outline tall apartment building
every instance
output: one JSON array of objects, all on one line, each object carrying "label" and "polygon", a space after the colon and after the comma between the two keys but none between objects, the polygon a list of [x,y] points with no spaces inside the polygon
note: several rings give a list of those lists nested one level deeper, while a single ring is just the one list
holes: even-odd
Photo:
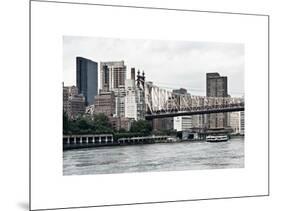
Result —
[{"label": "tall apartment building", "polygon": [[77,94],[79,95],[70,96],[69,101],[69,111],[70,115],[69,116],[74,118],[75,117],[79,115],[83,115],[85,112],[85,99],[83,95],[81,94]]},{"label": "tall apartment building", "polygon": [[120,87],[118,86],[125,86],[126,72],[126,67],[124,63],[124,61],[111,61],[107,62],[102,62],[100,63],[101,79],[101,89],[104,91],[114,91]]},{"label": "tall apartment building", "polygon": [[145,117],[146,108],[145,99],[145,95],[144,90],[138,88],[136,89],[137,93],[136,91],[137,101],[136,99],[137,103],[137,117],[138,121],[140,119],[144,119]]},{"label": "tall apartment building", "polygon": [[102,113],[106,115],[107,117],[111,117],[115,115],[116,110],[115,103],[115,99],[114,92],[106,92],[102,91],[95,97],[94,112],[95,114]]},{"label": "tall apartment building", "polygon": [[129,79],[134,80],[135,80],[135,68],[133,66],[131,69],[131,78]]},{"label": "tall apartment building", "polygon": [[[227,78],[226,76],[222,76],[221,77],[219,73],[207,73],[206,76],[206,96],[209,97],[228,97]],[[210,114],[206,115],[207,119],[207,128],[213,129],[218,128],[223,128],[227,127],[227,113],[217,113],[213,114]]]},{"label": "tall apartment building", "polygon": [[130,118],[136,120],[138,119],[137,110],[137,92],[135,82],[135,80],[129,79],[128,78],[125,82],[125,88],[126,92],[125,101],[125,117]]},{"label": "tall apartment building", "polygon": [[119,117],[125,117],[125,99],[126,95],[125,86],[121,85],[120,85],[118,89],[115,89],[114,93],[115,97],[115,101],[116,109],[115,114]]},{"label": "tall apartment building", "polygon": [[125,101],[125,117],[137,120],[144,119],[145,111],[145,100],[144,91],[141,89],[136,85],[135,74],[135,68],[131,68],[131,75],[130,79],[126,79],[125,82],[125,88],[126,92]]},{"label": "tall apartment building", "polygon": [[72,91],[72,89],[75,87],[73,86],[74,87],[64,86],[63,84],[63,111],[67,113],[68,115],[68,104],[69,96],[71,95]]},{"label": "tall apartment building", "polygon": [[85,102],[86,106],[93,104],[94,104],[95,98],[95,97],[98,93],[98,67],[97,63],[88,59],[81,57],[76,57],[76,82],[78,89],[79,94],[83,94],[85,98]]},{"label": "tall apartment building", "polygon": [[71,118],[75,118],[76,116],[84,114],[85,110],[85,99],[83,95],[82,94],[78,94],[78,88],[74,86],[63,87],[63,111]]}]

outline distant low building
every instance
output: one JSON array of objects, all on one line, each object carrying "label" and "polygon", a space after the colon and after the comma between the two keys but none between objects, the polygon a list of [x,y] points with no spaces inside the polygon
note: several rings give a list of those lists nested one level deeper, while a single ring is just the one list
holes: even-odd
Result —
[{"label": "distant low building", "polygon": [[177,131],[183,131],[188,130],[192,128],[192,116],[177,116],[179,117],[174,117],[173,124],[174,122],[174,129]]},{"label": "distant low building", "polygon": [[245,115],[244,111],[241,111],[240,114],[240,134],[243,134],[244,136],[245,132]]},{"label": "distant low building", "polygon": [[241,132],[240,117],[240,112],[230,112],[228,117],[229,121],[229,125],[233,131],[233,133],[237,134]]},{"label": "distant low building", "polygon": [[205,120],[205,116],[207,115],[193,115],[192,118],[192,127],[195,128],[205,128],[206,125]]},{"label": "distant low building", "polygon": [[165,118],[160,118],[156,119],[158,118],[152,120],[153,128],[154,131],[172,130],[173,130],[173,118],[171,117],[167,117]]},{"label": "distant low building", "polygon": [[198,133],[191,130],[184,130],[186,131],[182,131],[182,140],[194,140],[199,139],[199,135]]},{"label": "distant low building", "polygon": [[113,129],[117,131],[121,130],[119,129],[124,129],[125,131],[129,131],[131,127],[132,123],[135,120],[123,117],[119,117],[115,116],[117,117],[110,117],[109,120],[111,124]]},{"label": "distant low building", "polygon": [[172,90],[173,93],[183,95],[188,95],[188,93],[186,89],[182,88],[178,89],[176,89]]}]

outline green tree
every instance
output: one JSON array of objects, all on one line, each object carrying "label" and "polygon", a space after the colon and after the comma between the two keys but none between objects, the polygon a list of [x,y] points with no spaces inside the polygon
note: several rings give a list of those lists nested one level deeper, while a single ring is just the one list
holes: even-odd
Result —
[{"label": "green tree", "polygon": [[68,118],[68,116],[64,110],[63,115],[63,134],[68,134],[70,130],[70,122]]},{"label": "green tree", "polygon": [[76,128],[74,128],[79,130],[78,133],[82,134],[86,134],[93,133],[95,130],[95,126],[93,120],[91,120],[91,118],[87,116],[80,116],[75,122]]},{"label": "green tree", "polygon": [[112,133],[113,131],[111,125],[109,121],[109,119],[105,114],[101,113],[94,115],[94,119],[95,131],[97,133]]},{"label": "green tree", "polygon": [[82,115],[77,117],[74,119],[70,119],[66,113],[64,111],[63,116],[63,134],[85,134],[112,133],[113,131],[110,123],[108,117],[104,114],[98,114],[94,115],[94,117],[86,115]]},{"label": "green tree", "polygon": [[139,120],[134,122],[133,122],[130,129],[130,132],[135,133],[142,133],[143,135],[147,135],[151,134],[152,128],[151,124],[148,121],[144,120]]},{"label": "green tree", "polygon": [[119,133],[127,133],[127,130],[123,128],[120,128],[118,132]]},{"label": "green tree", "polygon": [[105,114],[101,113],[97,114],[94,115],[94,120],[95,124],[98,124],[102,126],[109,127],[110,127],[109,119],[108,118]]}]

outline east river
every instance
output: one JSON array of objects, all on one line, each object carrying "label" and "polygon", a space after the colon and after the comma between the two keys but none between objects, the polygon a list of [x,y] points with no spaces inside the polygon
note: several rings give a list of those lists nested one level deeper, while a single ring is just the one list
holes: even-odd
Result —
[{"label": "east river", "polygon": [[63,175],[77,175],[100,174],[122,173],[135,172],[160,171],[194,170],[205,169],[242,168],[244,167],[244,137],[236,137],[224,142],[210,143],[202,141],[194,142],[163,143],[155,144],[133,145],[123,146],[103,147],[69,150],[63,151]]}]

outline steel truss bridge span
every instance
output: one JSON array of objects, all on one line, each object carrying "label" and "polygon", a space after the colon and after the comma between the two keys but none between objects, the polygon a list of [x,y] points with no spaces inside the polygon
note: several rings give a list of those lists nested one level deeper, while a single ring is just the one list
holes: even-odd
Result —
[{"label": "steel truss bridge span", "polygon": [[208,109],[204,108],[196,110],[188,111],[179,111],[161,112],[161,111],[151,114],[146,114],[145,117],[146,120],[151,120],[157,118],[175,117],[178,116],[187,116],[198,115],[216,113],[233,112],[240,111],[244,111],[244,105],[239,105],[235,106],[227,108],[210,108]]},{"label": "steel truss bridge span", "polygon": [[142,87],[144,90],[146,110],[145,118],[148,120],[150,119],[159,118],[179,116],[194,115],[216,113],[243,111],[244,109],[244,98],[224,97],[216,97],[194,96],[189,94],[185,94],[175,93],[171,91],[158,87],[149,82],[145,82]]}]

